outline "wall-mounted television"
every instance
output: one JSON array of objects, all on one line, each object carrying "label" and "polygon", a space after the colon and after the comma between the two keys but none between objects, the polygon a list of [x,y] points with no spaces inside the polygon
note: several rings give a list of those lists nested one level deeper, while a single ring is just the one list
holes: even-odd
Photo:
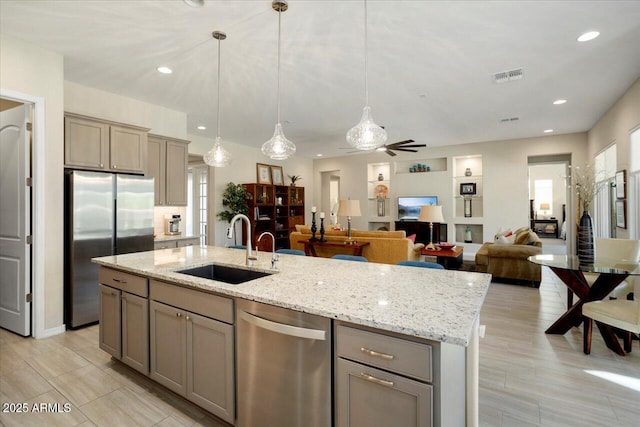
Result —
[{"label": "wall-mounted television", "polygon": [[438,205],[438,200],[437,196],[412,196],[410,197],[398,197],[398,220],[417,221],[420,213],[420,207],[424,205]]}]

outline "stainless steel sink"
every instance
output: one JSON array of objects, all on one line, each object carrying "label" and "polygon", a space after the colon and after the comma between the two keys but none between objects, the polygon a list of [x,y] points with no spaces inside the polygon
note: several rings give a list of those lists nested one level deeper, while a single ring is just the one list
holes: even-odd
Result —
[{"label": "stainless steel sink", "polygon": [[232,284],[239,284],[266,276],[270,275],[271,273],[257,271],[239,268],[230,267],[216,264],[210,264],[210,265],[175,271],[178,273],[189,275]]}]

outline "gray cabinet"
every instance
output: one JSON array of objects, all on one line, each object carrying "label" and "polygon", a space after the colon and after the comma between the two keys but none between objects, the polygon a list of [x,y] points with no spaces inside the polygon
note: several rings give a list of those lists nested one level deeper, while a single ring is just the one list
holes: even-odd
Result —
[{"label": "gray cabinet", "polygon": [[188,141],[164,137],[156,135],[150,135],[148,141],[148,156],[147,175],[155,178],[155,205],[160,206],[187,206],[187,201]]},{"label": "gray cabinet", "polygon": [[231,299],[187,289],[156,281],[151,281],[150,326],[150,377],[156,381],[224,420],[233,423],[235,416],[234,339],[233,324],[233,303]]},{"label": "gray cabinet", "polygon": [[337,324],[335,337],[336,347],[335,394],[336,427],[355,427],[359,426],[376,427],[392,426],[401,427],[425,427],[433,425],[432,351],[429,345],[424,344]]},{"label": "gray cabinet", "polygon": [[65,167],[116,172],[135,173],[144,173],[147,161],[147,135],[148,129],[115,123],[67,113],[65,117],[65,137],[64,160]]},{"label": "gray cabinet", "polygon": [[149,343],[148,292],[147,279],[102,267],[99,274],[100,282],[99,289],[100,299],[99,322],[99,347],[124,363],[145,374],[149,374]]},{"label": "gray cabinet", "polygon": [[197,237],[190,237],[186,238],[165,240],[154,241],[154,250],[163,249],[185,247],[192,246],[196,246],[200,244],[200,239]]}]

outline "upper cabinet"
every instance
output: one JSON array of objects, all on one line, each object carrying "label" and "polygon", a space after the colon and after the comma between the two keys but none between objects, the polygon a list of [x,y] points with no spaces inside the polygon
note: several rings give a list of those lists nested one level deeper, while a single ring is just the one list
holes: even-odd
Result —
[{"label": "upper cabinet", "polygon": [[81,169],[143,174],[146,168],[147,154],[147,133],[149,129],[105,121],[68,113],[65,113],[65,167]]},{"label": "upper cabinet", "polygon": [[155,177],[155,206],[187,206],[187,198],[188,148],[189,141],[182,140],[155,135],[149,135],[148,142],[148,155],[147,176]]}]

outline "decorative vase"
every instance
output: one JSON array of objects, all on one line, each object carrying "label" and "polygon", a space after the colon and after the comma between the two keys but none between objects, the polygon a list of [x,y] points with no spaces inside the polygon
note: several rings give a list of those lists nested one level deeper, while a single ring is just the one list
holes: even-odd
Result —
[{"label": "decorative vase", "polygon": [[467,226],[465,231],[464,238],[464,242],[467,243],[472,243],[472,234],[471,230],[469,226]]},{"label": "decorative vase", "polygon": [[378,181],[383,181],[384,179],[384,177],[382,173],[379,173],[378,176]]},{"label": "decorative vase", "polygon": [[465,176],[472,176],[472,172],[470,168],[466,168],[465,172]]},{"label": "decorative vase", "polygon": [[587,210],[584,210],[580,220],[578,230],[578,234],[577,251],[580,264],[593,264],[594,260],[594,250],[593,227],[592,218]]}]

